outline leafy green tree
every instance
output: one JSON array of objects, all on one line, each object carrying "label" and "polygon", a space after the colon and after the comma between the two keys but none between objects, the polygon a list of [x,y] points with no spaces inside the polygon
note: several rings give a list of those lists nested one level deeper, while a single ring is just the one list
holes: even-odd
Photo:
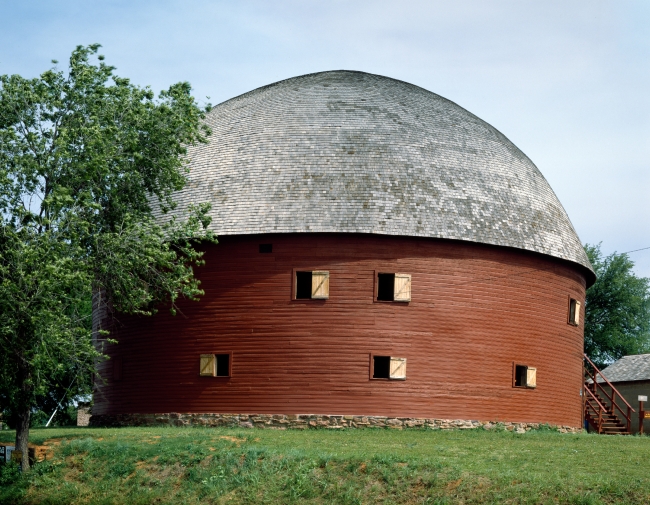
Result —
[{"label": "leafy green tree", "polygon": [[[97,53],[100,45],[79,46],[72,52],[67,73],[54,68],[31,80],[17,75],[0,75],[0,400],[16,419],[16,448],[27,455],[30,415],[37,403],[57,384],[64,383],[72,368],[80,374],[92,374],[100,352],[92,344],[88,305],[94,292],[100,294],[114,310],[126,313],[152,314],[160,304],[170,305],[173,313],[178,296],[196,300],[202,293],[192,267],[202,264],[202,253],[195,248],[199,240],[217,241],[208,230],[207,205],[200,205],[181,218],[155,219],[153,208],[166,212],[174,207],[173,193],[186,185],[186,146],[205,141],[209,131],[203,122],[204,112],[192,97],[189,83],[177,83],[155,97],[151,89],[139,87],[116,75]],[[29,467],[28,457],[23,457],[23,470]]]},{"label": "leafy green tree", "polygon": [[597,276],[596,283],[587,290],[585,306],[585,352],[597,366],[603,367],[626,355],[650,352],[650,279],[637,277],[633,272],[634,264],[627,255],[614,253],[604,257],[599,246],[586,244],[585,249]]}]

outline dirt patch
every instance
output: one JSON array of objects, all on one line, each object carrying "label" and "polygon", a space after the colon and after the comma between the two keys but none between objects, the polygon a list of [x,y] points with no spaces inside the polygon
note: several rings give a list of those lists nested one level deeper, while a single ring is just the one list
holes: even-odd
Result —
[{"label": "dirt patch", "polygon": [[178,477],[182,476],[185,472],[185,468],[178,463],[173,464],[175,465],[167,466],[163,467],[162,471],[156,472],[149,472],[162,479],[172,477]]},{"label": "dirt patch", "polygon": [[452,490],[457,488],[462,482],[462,479],[457,479],[459,480],[451,481],[449,482],[446,487],[448,490]]},{"label": "dirt patch", "polygon": [[77,454],[69,455],[65,457],[65,462],[68,468],[77,469],[81,467],[87,453],[81,453]]},{"label": "dirt patch", "polygon": [[220,436],[219,439],[222,439],[230,441],[239,445],[247,440],[244,438],[240,438],[232,436]]},{"label": "dirt patch", "polygon": [[29,447],[34,449],[34,456],[35,460],[39,462],[47,460],[51,460],[53,457],[54,449],[62,443],[62,439],[49,439],[44,441],[42,445],[29,444]]}]

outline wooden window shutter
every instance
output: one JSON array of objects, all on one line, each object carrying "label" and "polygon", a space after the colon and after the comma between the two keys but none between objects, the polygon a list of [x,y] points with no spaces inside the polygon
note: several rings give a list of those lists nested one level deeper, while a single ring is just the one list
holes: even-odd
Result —
[{"label": "wooden window shutter", "polygon": [[399,358],[391,357],[390,360],[390,375],[389,375],[391,379],[406,379],[406,358]]},{"label": "wooden window shutter", "polygon": [[216,376],[216,362],[214,354],[201,354],[200,357],[200,376]]},{"label": "wooden window shutter", "polygon": [[536,388],[536,368],[530,367],[528,367],[527,370],[526,382],[526,386],[532,388]]},{"label": "wooden window shutter", "polygon": [[311,299],[329,299],[329,271],[312,271],[312,290]]},{"label": "wooden window shutter", "polygon": [[575,325],[579,325],[580,317],[580,311],[581,303],[578,301],[576,301],[575,304],[575,308],[574,321],[573,321]]},{"label": "wooden window shutter", "polygon": [[405,274],[395,273],[394,290],[394,301],[398,301],[407,302],[411,301],[411,274]]}]

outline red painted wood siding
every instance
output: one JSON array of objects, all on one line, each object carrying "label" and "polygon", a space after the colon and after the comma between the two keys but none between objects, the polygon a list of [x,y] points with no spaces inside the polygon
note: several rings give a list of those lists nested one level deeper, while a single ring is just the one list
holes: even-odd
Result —
[{"label": "red painted wood siding", "polygon": [[[581,267],[538,254],[492,246],[444,240],[337,234],[221,237],[221,244],[206,248],[206,265],[197,271],[206,295],[198,302],[182,302],[182,314],[173,317],[164,309],[152,318],[118,316],[117,345],[110,346],[108,355],[121,358],[121,380],[112,379],[110,361],[100,367],[107,383],[97,382],[93,414],[185,412],[370,415],[535,422],[580,426],[581,420],[583,319],[578,327],[568,324],[568,297],[584,302],[585,280]],[[292,300],[292,274],[296,270],[326,270],[330,272],[329,300]],[[412,302],[374,302],[375,272],[404,272],[412,275]],[[408,358],[406,381],[369,380],[370,353]],[[232,378],[199,377],[199,354],[232,352]],[[512,387],[513,362],[537,368],[537,388],[533,390]],[[258,253],[259,243],[273,243],[272,254]]]}]

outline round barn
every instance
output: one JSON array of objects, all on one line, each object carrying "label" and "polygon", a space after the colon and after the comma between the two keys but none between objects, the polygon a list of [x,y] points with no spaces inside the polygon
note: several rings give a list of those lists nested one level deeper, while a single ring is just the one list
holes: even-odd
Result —
[{"label": "round barn", "polygon": [[[92,408],[94,424],[181,423],[298,426],[434,424],[445,419],[581,426],[584,291],[594,280],[594,273],[565,210],[536,166],[498,130],[449,100],[407,82],[361,72],[333,71],[296,77],[260,88],[215,106],[206,118],[213,132],[208,143],[191,149],[189,183],[177,196],[179,214],[192,203],[211,202],[212,227],[221,243],[205,246],[205,265],[196,271],[205,293],[200,302],[181,303],[182,313],[172,317],[165,309],[153,317],[120,317],[112,335],[120,342],[107,348],[111,359],[101,365]],[[110,324],[96,302],[95,324]]]}]

